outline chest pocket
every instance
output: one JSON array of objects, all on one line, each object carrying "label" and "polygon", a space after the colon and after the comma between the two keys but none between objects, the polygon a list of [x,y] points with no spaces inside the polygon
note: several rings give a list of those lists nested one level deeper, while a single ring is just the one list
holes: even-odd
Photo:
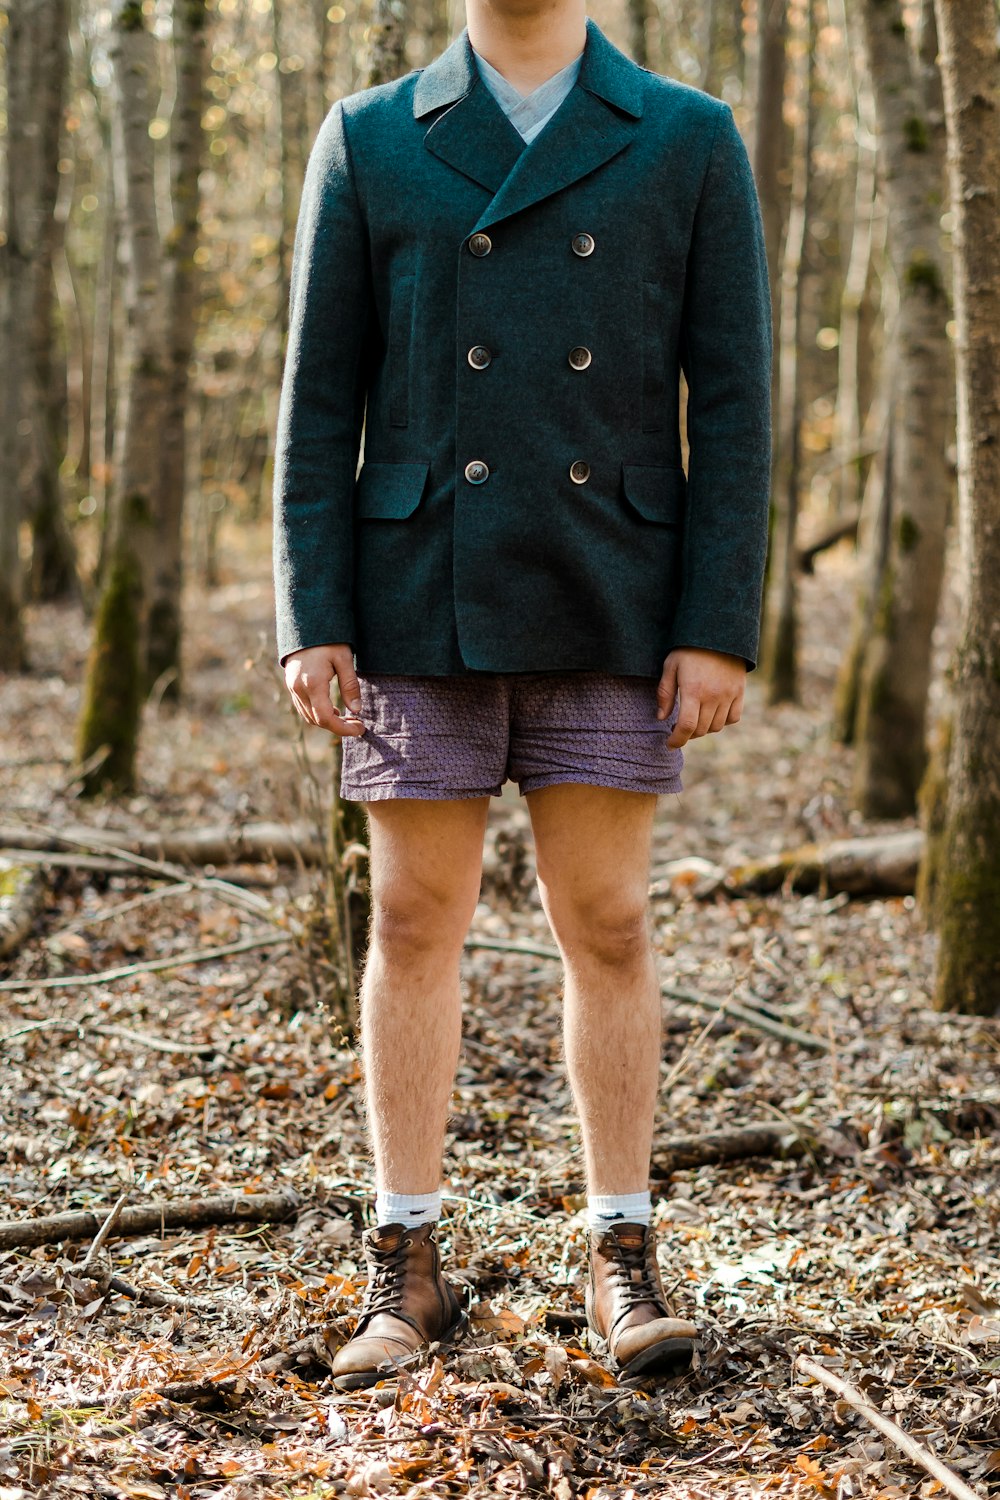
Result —
[{"label": "chest pocket", "polygon": [[388,372],[389,422],[391,427],[406,427],[409,421],[413,308],[415,276],[409,275],[399,279],[395,287],[390,310],[388,344]]},{"label": "chest pocket", "polygon": [[664,411],[666,387],[664,349],[664,290],[656,282],[644,281],[642,285],[643,297],[642,320],[642,383],[641,418],[643,431],[658,431],[664,427]]}]

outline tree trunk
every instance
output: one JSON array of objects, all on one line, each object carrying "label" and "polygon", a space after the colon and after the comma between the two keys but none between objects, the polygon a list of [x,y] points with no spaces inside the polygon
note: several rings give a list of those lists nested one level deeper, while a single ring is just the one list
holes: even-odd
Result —
[{"label": "tree trunk", "polygon": [[[876,191],[874,138],[875,134],[874,100],[864,52],[855,39],[852,18],[840,0],[838,20],[844,32],[845,48],[851,67],[857,111],[857,144],[852,241],[841,297],[836,416],[835,426],[839,463],[835,492],[837,512],[850,513],[860,502],[864,492],[867,466],[862,454],[862,432],[864,420],[860,382],[862,341],[862,316],[871,268]],[[864,349],[866,360],[870,357],[870,349]]]},{"label": "tree trunk", "polygon": [[855,742],[861,681],[867,644],[870,637],[876,604],[879,597],[888,561],[893,501],[893,428],[891,419],[896,372],[894,355],[890,348],[883,363],[884,407],[884,434],[877,459],[869,469],[862,508],[858,550],[861,558],[862,576],[856,592],[847,650],[841,662],[834,691],[832,738],[840,744],[849,745]]},{"label": "tree trunk", "polygon": [[35,223],[31,261],[31,314],[28,330],[29,360],[24,388],[31,433],[28,445],[29,469],[25,492],[32,522],[31,594],[38,599],[75,598],[78,592],[75,547],[64,512],[60,472],[64,449],[65,392],[56,388],[53,369],[55,284],[54,261],[61,248],[63,224],[55,211],[58,194],[63,108],[69,61],[69,0],[44,0],[28,12],[34,35],[31,83],[32,105],[37,117],[37,131],[33,137],[34,167],[32,175],[33,218]]},{"label": "tree trunk", "polygon": [[156,533],[155,510],[162,459],[161,442],[167,386],[165,308],[153,178],[153,145],[149,127],[159,98],[155,42],[137,0],[116,0],[113,25],[114,103],[114,160],[119,181],[116,197],[123,216],[122,238],[125,254],[126,341],[118,428],[107,574],[96,618],[78,733],[78,758],[84,767],[83,788],[88,795],[106,787],[119,792],[133,787],[141,708],[145,689],[146,629],[150,582],[148,571]]},{"label": "tree trunk", "polygon": [[979,1014],[995,1014],[1000,1000],[1000,560],[1000,87],[998,83],[995,0],[937,0],[936,8],[943,69],[952,211],[955,219],[955,305],[957,335],[959,489],[963,617],[954,670],[954,709],[947,803],[936,875],[936,907],[939,941],[935,1002],[940,1009]]},{"label": "tree trunk", "polygon": [[[780,258],[787,195],[783,183],[787,160],[787,137],[783,114],[786,72],[787,0],[760,0],[758,27],[757,95],[755,115],[756,131],[753,146],[753,166],[761,206],[771,294],[774,349],[779,348]],[[777,373],[779,364],[774,361],[773,408],[778,409]]]},{"label": "tree trunk", "polygon": [[21,432],[23,385],[29,369],[23,350],[23,331],[30,321],[32,247],[35,239],[34,204],[35,142],[38,134],[37,101],[32,85],[35,71],[36,33],[35,14],[21,4],[10,8],[5,39],[7,106],[5,237],[1,248],[3,273],[0,331],[4,365],[0,411],[0,671],[19,672],[27,666],[22,616],[22,570],[19,545],[19,533],[23,512],[24,445]]},{"label": "tree trunk", "polygon": [[159,492],[155,504],[156,538],[149,607],[146,671],[148,686],[163,681],[163,695],[176,700],[181,690],[183,525],[187,469],[186,420],[197,318],[198,280],[195,255],[199,241],[199,181],[203,152],[204,85],[206,64],[208,15],[206,0],[174,0],[173,25],[177,88],[170,124],[173,227],[167,249],[169,260],[167,329],[169,344]]},{"label": "tree trunk", "polygon": [[774,553],[768,602],[763,660],[769,703],[789,701],[797,698],[797,564],[796,533],[801,465],[802,385],[801,336],[804,295],[804,253],[812,206],[812,147],[815,115],[814,98],[813,0],[806,0],[798,81],[799,120],[794,147],[792,195],[781,280],[780,359],[778,417],[778,463],[775,486]]},{"label": "tree trunk", "polygon": [[925,726],[933,632],[938,612],[951,481],[946,460],[951,411],[952,357],[946,329],[949,315],[940,232],[943,150],[915,74],[900,0],[863,0],[862,15],[874,89],[881,177],[890,212],[890,254],[900,293],[898,328],[899,373],[893,418],[896,509],[893,518],[889,555],[866,650],[859,699],[854,801],[870,817],[903,817],[913,812],[926,761]]},{"label": "tree trunk", "polygon": [[407,71],[406,44],[409,27],[407,0],[373,0],[370,31],[368,73],[366,83],[369,87],[394,80]]},{"label": "tree trunk", "polygon": [[632,58],[642,67],[649,67],[649,53],[647,29],[650,5],[649,0],[627,0],[627,13],[629,36],[629,48]]}]

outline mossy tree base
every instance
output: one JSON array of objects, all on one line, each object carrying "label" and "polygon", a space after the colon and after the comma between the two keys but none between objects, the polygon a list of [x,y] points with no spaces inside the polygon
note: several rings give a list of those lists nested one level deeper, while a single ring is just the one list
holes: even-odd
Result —
[{"label": "mossy tree base", "polygon": [[20,601],[0,584],[0,671],[11,673],[20,673],[27,670],[28,662],[21,618]]},{"label": "mossy tree base", "polygon": [[1000,802],[988,810],[979,805],[968,809],[961,815],[952,815],[942,840],[936,887],[935,907],[940,943],[934,1002],[938,1010],[986,1016],[1000,1015],[1000,848]]},{"label": "mossy tree base", "polygon": [[122,793],[135,787],[136,755],[144,688],[141,642],[142,636],[142,574],[137,559],[127,554],[114,557],[96,615],[77,741],[77,761],[82,765],[95,764],[83,774],[83,795],[95,795],[103,791]]}]

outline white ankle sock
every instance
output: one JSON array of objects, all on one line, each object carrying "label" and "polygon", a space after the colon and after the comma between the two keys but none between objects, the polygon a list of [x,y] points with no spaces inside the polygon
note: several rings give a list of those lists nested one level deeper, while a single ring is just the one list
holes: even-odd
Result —
[{"label": "white ankle sock", "polygon": [[619,1195],[587,1195],[588,1226],[593,1229],[604,1229],[616,1221],[649,1224],[651,1216],[651,1193],[647,1192]]},{"label": "white ankle sock", "polygon": [[380,1190],[376,1191],[376,1222],[379,1226],[393,1223],[401,1223],[413,1226],[434,1222],[439,1219],[441,1212],[441,1194],[440,1189],[432,1193],[409,1195]]}]

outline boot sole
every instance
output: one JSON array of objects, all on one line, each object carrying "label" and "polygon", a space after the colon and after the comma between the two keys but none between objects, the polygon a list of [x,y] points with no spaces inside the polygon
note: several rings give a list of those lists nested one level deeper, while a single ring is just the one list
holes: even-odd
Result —
[{"label": "boot sole", "polygon": [[590,1341],[597,1353],[606,1354],[616,1376],[626,1379],[656,1375],[678,1375],[690,1369],[694,1351],[694,1340],[686,1337],[675,1337],[662,1340],[637,1353],[630,1362],[623,1365],[611,1356],[608,1347],[608,1341],[588,1322]]},{"label": "boot sole", "polygon": [[[333,1383],[336,1390],[344,1392],[368,1388],[382,1382],[396,1379],[400,1371],[391,1367],[353,1372],[333,1377]],[[468,1323],[468,1315],[464,1310],[457,1321],[436,1340],[430,1341],[412,1352],[416,1355],[427,1349],[432,1341],[443,1351],[450,1349],[465,1333]]]}]

